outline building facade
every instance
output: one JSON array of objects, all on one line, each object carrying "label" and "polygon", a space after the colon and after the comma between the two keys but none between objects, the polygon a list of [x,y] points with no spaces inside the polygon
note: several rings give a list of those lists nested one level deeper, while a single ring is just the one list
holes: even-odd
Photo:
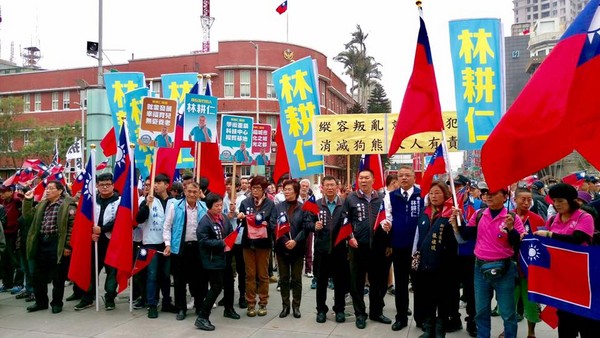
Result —
[{"label": "building facade", "polygon": [[[273,82],[272,72],[294,60],[309,56],[316,60],[319,72],[320,108],[321,114],[334,114],[345,113],[354,102],[347,92],[345,82],[329,68],[327,56],[310,48],[292,44],[267,41],[220,41],[218,47],[218,51],[201,54],[191,54],[131,60],[125,64],[106,66],[103,71],[115,70],[122,72],[143,72],[148,86],[155,92],[161,93],[161,75],[171,73],[196,72],[210,78],[212,85],[212,95],[218,97],[218,114],[238,115],[255,117],[259,114],[259,123],[270,124],[274,131],[278,124],[280,113]],[[25,73],[0,74],[0,97],[14,96],[23,98],[23,119],[35,121],[35,125],[47,128],[55,128],[66,123],[73,123],[87,117],[87,90],[97,87],[97,67],[56,70],[43,70]],[[345,177],[346,161],[344,156],[327,156],[325,160],[325,174],[341,178]],[[7,159],[6,150],[0,149],[0,169],[5,177],[15,169],[12,161]],[[30,130],[23,130],[23,138],[14,140],[14,147],[22,147],[28,140]],[[275,148],[272,148],[271,164],[275,165]],[[250,168],[242,168],[242,175],[250,174]],[[90,129],[96,127],[85,125],[89,136]],[[256,80],[256,72],[258,72],[258,84]],[[256,96],[258,85],[258,99]]]}]

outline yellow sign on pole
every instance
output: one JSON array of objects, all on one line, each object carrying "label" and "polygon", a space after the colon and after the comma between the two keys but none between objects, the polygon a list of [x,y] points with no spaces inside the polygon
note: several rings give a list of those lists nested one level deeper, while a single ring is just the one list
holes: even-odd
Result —
[{"label": "yellow sign on pole", "polygon": [[[346,155],[369,154],[387,154],[398,118],[398,114],[339,114],[337,115],[324,115],[314,116],[314,125],[315,141],[313,145],[313,153],[320,155]],[[398,153],[432,153],[442,140],[441,132],[427,132],[413,135],[403,141]],[[456,112],[442,112],[446,132],[449,151],[458,151],[457,136],[457,121]]]}]

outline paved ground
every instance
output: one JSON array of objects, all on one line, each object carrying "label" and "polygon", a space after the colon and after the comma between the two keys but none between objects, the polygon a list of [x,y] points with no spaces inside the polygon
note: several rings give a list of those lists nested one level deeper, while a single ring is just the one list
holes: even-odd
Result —
[{"label": "paved ground", "polygon": [[[245,310],[235,308],[241,316],[240,320],[227,319],[222,316],[223,308],[214,309],[210,320],[217,327],[215,332],[205,332],[194,328],[195,316],[189,316],[183,321],[175,321],[175,314],[160,313],[158,319],[147,319],[145,310],[128,311],[127,290],[122,294],[117,302],[117,308],[112,311],[105,311],[102,303],[99,312],[92,308],[77,312],[72,309],[76,302],[66,302],[62,314],[53,314],[48,310],[28,314],[25,309],[30,303],[16,299],[8,293],[0,293],[0,337],[131,337],[195,337],[199,335],[218,335],[222,337],[287,337],[399,337],[416,338],[422,333],[409,318],[409,327],[397,332],[392,332],[390,326],[367,320],[367,328],[361,331],[355,327],[354,317],[349,317],[345,323],[339,324],[335,322],[333,313],[329,312],[327,322],[322,324],[316,323],[315,290],[310,290],[310,278],[303,277],[302,319],[295,319],[291,315],[284,319],[278,317],[281,307],[279,294],[276,290],[276,284],[271,284],[270,299],[267,316],[250,318],[245,315]],[[543,323],[538,325],[537,338],[557,337],[557,333]],[[393,318],[395,313],[392,296],[387,295],[385,300],[388,305],[383,309],[386,316]],[[498,337],[502,329],[501,319],[492,318],[492,337]],[[446,335],[450,338],[469,337],[465,330]],[[526,324],[524,320],[519,325],[519,337],[526,337]],[[65,297],[71,293],[71,286],[65,289]],[[332,299],[334,292],[329,292],[328,299]],[[351,306],[347,306],[347,311],[352,313]]]}]

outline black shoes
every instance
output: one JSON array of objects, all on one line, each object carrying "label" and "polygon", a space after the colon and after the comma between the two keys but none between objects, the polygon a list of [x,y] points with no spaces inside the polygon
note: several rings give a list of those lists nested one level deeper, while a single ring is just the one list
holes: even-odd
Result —
[{"label": "black shoes", "polygon": [[161,312],[178,313],[179,311],[179,309],[172,304],[170,303],[165,303],[167,304],[163,304],[161,308]]},{"label": "black shoes", "polygon": [[337,323],[341,323],[345,322],[345,313],[343,312],[337,312],[335,316],[335,319]]},{"label": "black shoes", "polygon": [[213,331],[215,330],[215,326],[207,319],[206,318],[198,317],[195,322],[195,326],[200,329],[206,331]]},{"label": "black shoes", "polygon": [[461,319],[459,314],[458,316],[450,317],[447,321],[444,326],[446,332],[449,332],[447,333],[458,331],[463,329]]},{"label": "black shoes", "polygon": [[392,328],[393,331],[398,331],[402,329],[408,325],[407,322],[401,321],[395,321],[391,328]]},{"label": "black shoes", "polygon": [[93,306],[93,302],[82,300],[76,305],[75,304],[74,310],[79,311],[86,309]]},{"label": "black shoes", "polygon": [[356,322],[355,324],[358,329],[365,329],[366,325],[366,318],[362,317],[358,317],[356,318]]},{"label": "black shoes", "polygon": [[234,312],[236,311],[232,308],[228,309],[225,309],[223,315],[224,317],[237,320],[238,319],[240,319],[240,315],[238,313]]},{"label": "black shoes", "polygon": [[240,297],[239,302],[239,307],[242,309],[246,309],[248,306],[248,304],[245,298],[246,297]]},{"label": "black shoes", "polygon": [[72,294],[66,298],[66,301],[72,301],[79,300],[83,297],[79,295],[77,295],[74,293]]},{"label": "black shoes", "polygon": [[317,322],[320,323],[325,323],[326,321],[326,313],[324,312],[318,312],[316,319]]},{"label": "black shoes", "polygon": [[28,307],[27,306],[27,311],[30,312],[35,312],[37,311],[44,310],[48,309],[48,305],[41,305],[37,303],[34,303],[34,304]]},{"label": "black shoes", "polygon": [[186,317],[186,311],[184,310],[179,310],[179,311],[176,316],[176,320],[181,321],[185,319]]},{"label": "black shoes", "polygon": [[369,318],[374,321],[376,321],[385,324],[392,324],[392,321],[384,315],[382,313],[381,315],[374,317]]},{"label": "black shoes", "polygon": [[148,315],[147,313],[148,318],[153,319],[158,318],[158,311],[156,306],[154,305],[155,306],[150,306],[148,309]]},{"label": "black shoes", "polygon": [[279,318],[284,318],[288,316],[290,312],[290,307],[288,306],[284,306],[282,310],[279,315]]},{"label": "black shoes", "polygon": [[294,318],[301,318],[301,314],[299,308],[300,307],[293,307],[293,314]]},{"label": "black shoes", "polygon": [[468,317],[465,319],[466,323],[466,329],[470,337],[477,337],[477,327],[475,321],[469,317]]},{"label": "black shoes", "polygon": [[145,307],[145,303],[143,299],[141,297],[136,300],[136,301],[133,305],[133,309],[143,309]]},{"label": "black shoes", "polygon": [[51,311],[53,314],[57,314],[61,312],[62,312],[62,306],[54,305],[53,307],[52,305],[52,309]]}]

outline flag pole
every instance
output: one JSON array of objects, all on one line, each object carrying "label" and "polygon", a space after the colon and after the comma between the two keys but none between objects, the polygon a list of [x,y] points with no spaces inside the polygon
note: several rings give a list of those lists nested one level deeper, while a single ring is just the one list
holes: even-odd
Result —
[{"label": "flag pole", "polygon": [[231,202],[234,203],[236,202],[236,161],[234,156],[232,171],[231,190]]},{"label": "flag pole", "polygon": [[[138,193],[137,190],[137,183],[136,185],[137,180],[135,178],[136,174],[134,168],[135,170],[135,164],[133,156],[135,149],[135,144],[130,142],[130,150],[129,154],[130,158],[130,184],[132,185],[130,193],[131,201],[134,201],[133,195]],[[129,303],[129,309],[130,313],[133,312],[133,288],[134,286],[132,276],[130,276],[128,280],[130,292]],[[132,219],[135,219],[135,215],[133,215],[133,207],[131,211],[132,213]],[[134,232],[133,228],[131,232]]]},{"label": "flag pole", "polygon": [[288,6],[288,7],[286,11],[286,43],[289,43],[289,5],[285,5]]},{"label": "flag pole", "polygon": [[201,159],[202,149],[201,151],[202,142],[197,142],[196,145],[197,153],[197,157],[196,162],[197,160],[196,170],[195,175],[196,173],[196,180],[199,184],[200,183],[201,167],[200,169],[201,163]]},{"label": "flag pole", "polygon": [[[441,129],[442,137],[442,147],[445,163],[446,161],[446,170],[449,176],[450,186],[451,191],[455,208],[460,210],[460,206],[458,202],[456,191],[452,174],[451,165],[448,152],[447,145],[447,139],[445,129]],[[462,226],[461,217],[457,217],[457,223],[459,227]]]},{"label": "flag pole", "polygon": [[[99,269],[98,264],[98,239],[94,243],[94,255],[95,273],[94,277],[95,283],[94,281],[95,295],[96,311],[99,312],[99,279],[98,273]],[[96,148],[95,144],[90,145],[91,151],[90,156],[91,166],[95,172],[95,166],[96,166],[95,162],[96,152],[95,148]],[[92,190],[92,195],[93,203],[96,204],[96,190],[94,186]],[[94,227],[98,225],[96,224],[95,209],[95,205],[92,210],[92,214],[94,225]],[[91,178],[95,183],[95,175]]]},{"label": "flag pole", "polygon": [[349,186],[351,185],[350,180],[350,155],[347,155],[347,179],[346,183],[348,187]]},{"label": "flag pole", "polygon": [[[150,189],[149,194],[153,194],[151,195],[154,196],[154,182],[156,174],[157,159],[158,153],[158,147],[155,146],[154,148],[153,161],[150,181]],[[147,202],[148,207],[150,208],[152,204]]]}]

